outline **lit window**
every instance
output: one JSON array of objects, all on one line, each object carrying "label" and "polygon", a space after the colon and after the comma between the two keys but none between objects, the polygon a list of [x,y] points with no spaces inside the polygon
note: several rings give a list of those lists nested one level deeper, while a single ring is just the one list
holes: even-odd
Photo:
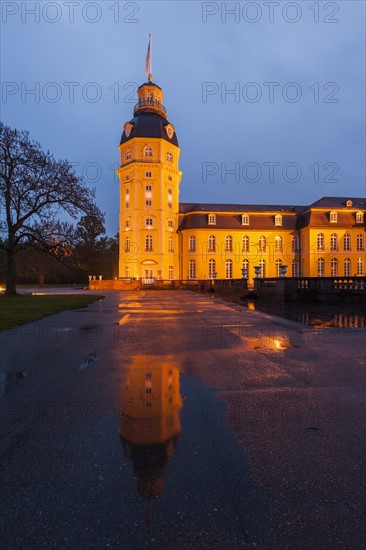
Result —
[{"label": "lit window", "polygon": [[347,200],[346,202],[346,206],[348,207],[352,207],[353,205],[353,204],[352,200]]},{"label": "lit window", "polygon": [[196,252],[196,237],[194,236],[190,236],[189,239],[189,252]]},{"label": "lit window", "polygon": [[225,263],[225,277],[228,279],[232,279],[233,275],[233,263],[231,259],[227,259]]},{"label": "lit window", "polygon": [[275,251],[277,252],[281,252],[282,250],[282,237],[280,236],[276,236],[275,239]]},{"label": "lit window", "polygon": [[242,252],[245,253],[249,253],[250,245],[250,243],[249,236],[245,235],[242,238]]},{"label": "lit window", "polygon": [[338,235],[334,233],[330,235],[330,250],[333,251],[337,251],[338,249]]},{"label": "lit window", "polygon": [[168,278],[169,280],[173,280],[173,266],[168,266]]},{"label": "lit window", "polygon": [[147,235],[145,239],[145,252],[152,252],[153,250],[153,240],[151,235]]},{"label": "lit window", "polygon": [[292,238],[292,252],[297,252],[299,249],[299,240],[297,235],[293,235]]},{"label": "lit window", "polygon": [[168,252],[174,252],[173,245],[173,238],[174,237],[170,236],[168,238]]},{"label": "lit window", "polygon": [[215,252],[216,248],[216,239],[214,235],[210,235],[208,241],[208,252]]},{"label": "lit window", "polygon": [[213,279],[216,271],[216,263],[214,259],[212,257],[209,261],[209,276],[208,274],[209,279]]},{"label": "lit window", "polygon": [[344,260],[344,276],[346,277],[350,277],[351,273],[351,260],[348,258]]},{"label": "lit window", "polygon": [[317,263],[318,271],[318,277],[324,277],[325,269],[325,262],[324,258],[319,258]]},{"label": "lit window", "polygon": [[258,242],[259,246],[259,251],[261,252],[265,252],[266,250],[266,239],[263,235],[261,236],[260,237]]},{"label": "lit window", "polygon": [[363,223],[364,217],[363,211],[362,213],[361,211],[356,213],[356,223]]},{"label": "lit window", "polygon": [[364,235],[362,234],[357,234],[356,239],[356,250],[359,251],[364,251]]},{"label": "lit window", "polygon": [[127,254],[128,253],[130,252],[130,238],[128,235],[125,239],[125,243],[124,250]]},{"label": "lit window", "polygon": [[346,233],[343,238],[343,247],[344,251],[351,251],[351,235],[348,233]]},{"label": "lit window", "polygon": [[216,223],[216,215],[212,214],[209,214],[208,217],[208,224],[211,225],[215,225]]},{"label": "lit window", "polygon": [[282,215],[276,215],[275,218],[275,225],[278,226],[282,226]]},{"label": "lit window", "polygon": [[319,251],[323,251],[325,250],[325,246],[324,235],[323,233],[319,233],[317,236],[317,250]]},{"label": "lit window", "polygon": [[228,235],[225,239],[225,251],[228,252],[232,252],[233,250],[233,241],[232,236]]},{"label": "lit window", "polygon": [[189,278],[191,279],[195,279],[196,277],[196,261],[194,260],[190,260],[189,263]]},{"label": "lit window", "polygon": [[293,259],[295,260],[292,260],[292,277],[298,277],[299,275],[299,263],[297,259]]},{"label": "lit window", "polygon": [[242,225],[249,225],[249,215],[242,215]]},{"label": "lit window", "polygon": [[362,258],[358,258],[357,263],[357,276],[363,276],[364,274],[364,260]]},{"label": "lit window", "polygon": [[146,227],[148,228],[152,228],[153,226],[153,219],[149,218],[147,218],[145,222]]},{"label": "lit window", "polygon": [[243,260],[242,269],[245,270],[245,274],[246,278],[249,278],[249,260],[247,259],[245,259]]},{"label": "lit window", "polygon": [[330,222],[333,223],[337,223],[337,212],[333,211],[331,212],[330,213]]},{"label": "lit window", "polygon": [[261,259],[259,263],[260,271],[260,277],[265,278],[266,276],[266,261],[263,259]]},{"label": "lit window", "polygon": [[278,279],[281,275],[281,269],[282,261],[279,259],[277,259],[276,262],[276,276]]},{"label": "lit window", "polygon": [[331,277],[337,277],[338,275],[338,261],[336,258],[332,258],[331,261]]},{"label": "lit window", "polygon": [[145,147],[144,150],[144,156],[147,157],[151,157],[153,156],[153,152],[151,147]]}]

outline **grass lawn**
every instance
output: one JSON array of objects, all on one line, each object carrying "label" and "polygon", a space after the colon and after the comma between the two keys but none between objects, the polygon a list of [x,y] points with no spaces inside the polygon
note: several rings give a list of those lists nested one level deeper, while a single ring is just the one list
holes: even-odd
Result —
[{"label": "grass lawn", "polygon": [[9,329],[22,324],[41,319],[44,317],[67,310],[76,309],[85,307],[89,304],[104,298],[104,296],[96,295],[43,295],[39,296],[25,295],[12,296],[14,297],[4,296],[0,296],[0,330]]}]

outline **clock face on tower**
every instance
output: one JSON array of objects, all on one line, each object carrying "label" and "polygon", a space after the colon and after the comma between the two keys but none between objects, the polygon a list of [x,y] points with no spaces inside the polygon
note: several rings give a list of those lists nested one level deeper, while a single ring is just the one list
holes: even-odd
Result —
[{"label": "clock face on tower", "polygon": [[174,127],[170,124],[168,124],[165,128],[168,138],[171,139],[173,137],[174,133]]},{"label": "clock face on tower", "polygon": [[128,122],[127,122],[124,127],[124,130],[126,137],[129,137],[133,128],[133,124],[132,124]]}]

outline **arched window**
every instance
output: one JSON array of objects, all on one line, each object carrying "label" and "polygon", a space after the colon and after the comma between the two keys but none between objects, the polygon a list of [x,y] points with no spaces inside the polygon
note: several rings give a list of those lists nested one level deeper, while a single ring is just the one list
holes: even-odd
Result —
[{"label": "arched window", "polygon": [[295,260],[292,260],[292,277],[299,277],[299,264],[297,259],[293,259]]},{"label": "arched window", "polygon": [[364,235],[362,234],[357,234],[356,239],[356,247],[357,251],[364,251]]},{"label": "arched window", "polygon": [[129,149],[127,149],[125,155],[125,160],[127,160],[131,159],[131,150]]},{"label": "arched window", "polygon": [[212,257],[209,261],[209,278],[212,279],[214,278],[214,273],[216,273],[216,263],[214,259]]},{"label": "arched window", "polygon": [[233,250],[233,241],[232,236],[228,235],[225,239],[225,251],[228,252],[232,252]]},{"label": "arched window", "polygon": [[246,279],[247,278],[249,278],[249,266],[250,266],[248,258],[243,260],[242,268],[245,272]]},{"label": "arched window", "polygon": [[260,237],[258,242],[259,246],[259,251],[261,252],[265,252],[266,250],[266,239],[263,235],[261,236]]},{"label": "arched window", "polygon": [[330,237],[330,250],[333,251],[337,251],[338,249],[338,236],[336,233],[332,233]]},{"label": "arched window", "polygon": [[282,237],[280,236],[276,236],[275,239],[275,252],[281,252],[282,250]]},{"label": "arched window", "polygon": [[281,269],[282,261],[279,259],[277,259],[276,262],[276,276],[278,279],[281,275]]},{"label": "arched window", "polygon": [[189,263],[189,278],[191,279],[195,279],[196,277],[196,261],[194,260],[190,260]]},{"label": "arched window", "polygon": [[216,250],[216,239],[214,235],[210,235],[208,239],[208,252],[215,252]]},{"label": "arched window", "polygon": [[232,279],[233,273],[233,269],[232,271],[233,264],[231,259],[227,259],[225,263],[225,277],[228,279]]},{"label": "arched window", "polygon": [[260,272],[259,276],[263,278],[267,277],[266,276],[266,261],[263,259],[259,260]]},{"label": "arched window", "polygon": [[358,258],[357,261],[357,275],[359,276],[363,276],[364,274],[364,262],[363,258]]},{"label": "arched window", "polygon": [[351,275],[351,260],[348,258],[347,257],[344,261],[344,276],[346,277],[350,277]]},{"label": "arched window", "polygon": [[249,236],[245,235],[242,238],[242,253],[249,253],[250,245],[250,243]]},{"label": "arched window", "polygon": [[346,233],[343,238],[343,247],[344,251],[351,251],[351,235],[348,233]]},{"label": "arched window", "polygon": [[331,277],[337,277],[338,275],[338,259],[336,258],[332,258],[331,261]]},{"label": "arched window", "polygon": [[125,238],[125,242],[124,251],[127,253],[131,252],[130,251],[130,237],[128,236],[126,237]]},{"label": "arched window", "polygon": [[170,162],[174,161],[173,160],[173,155],[169,150],[166,154],[166,160]]},{"label": "arched window", "polygon": [[145,238],[145,252],[152,252],[153,250],[153,239],[151,235],[147,235]]},{"label": "arched window", "polygon": [[318,271],[318,277],[324,277],[325,271],[325,262],[324,258],[319,258],[317,263]]},{"label": "arched window", "polygon": [[189,252],[196,252],[196,237],[194,236],[190,236],[189,239]]},{"label": "arched window", "polygon": [[319,251],[323,251],[325,250],[325,246],[324,235],[323,233],[319,233],[317,236],[317,250]]},{"label": "arched window", "polygon": [[153,151],[151,147],[148,146],[144,148],[144,156],[147,157],[153,157]]},{"label": "arched window", "polygon": [[297,235],[293,235],[292,238],[292,252],[297,252],[299,249],[299,242],[298,237]]},{"label": "arched window", "polygon": [[168,252],[174,252],[173,245],[173,238],[174,237],[170,236],[168,238]]}]

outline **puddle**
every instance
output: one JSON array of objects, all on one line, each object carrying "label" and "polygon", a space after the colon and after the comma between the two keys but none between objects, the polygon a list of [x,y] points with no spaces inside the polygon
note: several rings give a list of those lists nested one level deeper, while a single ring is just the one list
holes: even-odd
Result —
[{"label": "puddle", "polygon": [[127,548],[148,548],[149,540],[153,538],[157,546],[173,536],[179,526],[178,544],[182,533],[186,533],[187,541],[194,532],[199,533],[207,543],[207,536],[213,541],[219,533],[229,545],[237,542],[255,544],[262,542],[268,525],[268,516],[265,504],[254,478],[251,474],[243,451],[225,425],[225,409],[223,403],[216,398],[213,390],[207,388],[194,378],[180,373],[179,366],[171,356],[150,357],[136,356],[132,364],[125,369],[123,387],[123,401],[119,432],[123,454],[132,470],[134,481],[134,493],[127,495],[131,508],[141,510],[138,516],[130,514],[129,521],[123,527]]}]

